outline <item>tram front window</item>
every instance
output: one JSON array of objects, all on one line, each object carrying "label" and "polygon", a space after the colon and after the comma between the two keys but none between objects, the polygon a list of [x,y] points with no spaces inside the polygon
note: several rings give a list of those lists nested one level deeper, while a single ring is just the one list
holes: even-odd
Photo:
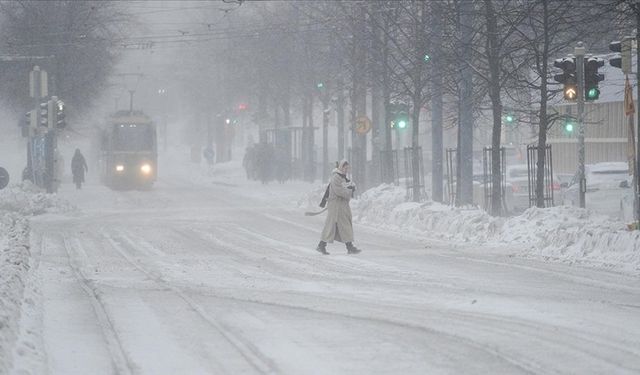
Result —
[{"label": "tram front window", "polygon": [[114,127],[114,139],[113,148],[117,151],[151,151],[153,148],[153,136],[151,127],[147,124],[119,124]]}]

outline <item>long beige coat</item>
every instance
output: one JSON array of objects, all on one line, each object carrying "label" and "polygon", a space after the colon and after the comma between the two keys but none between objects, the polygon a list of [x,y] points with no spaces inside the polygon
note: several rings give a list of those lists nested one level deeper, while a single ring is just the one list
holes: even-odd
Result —
[{"label": "long beige coat", "polygon": [[344,178],[338,174],[340,170],[334,169],[331,176],[328,201],[327,202],[327,210],[328,214],[325,223],[321,238],[323,242],[331,243],[335,240],[336,241],[345,243],[349,242],[353,242],[353,238],[352,215],[349,203],[352,195],[352,191],[346,187],[347,184]]}]

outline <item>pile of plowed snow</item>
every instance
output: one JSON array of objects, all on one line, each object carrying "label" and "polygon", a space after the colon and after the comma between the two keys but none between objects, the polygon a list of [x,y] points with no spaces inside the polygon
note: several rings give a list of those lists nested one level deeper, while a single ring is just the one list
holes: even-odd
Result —
[{"label": "pile of plowed snow", "polygon": [[[430,201],[423,203],[405,202],[406,189],[392,185],[384,184],[366,191],[357,199],[352,200],[351,205],[355,222],[425,236],[465,242],[493,244],[516,244],[521,256],[570,262],[587,263],[593,266],[608,267],[623,271],[640,274],[640,231],[628,231],[625,224],[585,209],[563,206],[543,209],[531,208],[518,216],[508,218],[492,217],[482,210],[474,208],[456,208]],[[320,200],[320,189],[316,189],[298,203],[310,205]]]},{"label": "pile of plowed snow", "polygon": [[31,184],[27,182],[22,184],[12,185],[0,191],[0,373],[6,373],[10,367],[11,359],[11,352],[18,334],[18,325],[26,280],[30,265],[31,257],[29,241],[29,216],[50,212],[62,212],[74,209],[71,205],[54,195],[43,193]]}]

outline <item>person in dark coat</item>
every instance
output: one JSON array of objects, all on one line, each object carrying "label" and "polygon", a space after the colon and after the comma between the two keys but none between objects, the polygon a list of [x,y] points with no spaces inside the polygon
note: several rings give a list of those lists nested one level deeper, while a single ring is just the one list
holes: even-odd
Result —
[{"label": "person in dark coat", "polygon": [[336,241],[345,243],[348,254],[356,254],[362,251],[353,245],[354,234],[353,236],[352,214],[349,203],[355,189],[355,184],[347,178],[347,174],[350,167],[348,161],[343,159],[333,171],[328,188],[327,215],[323,231],[322,230],[321,239],[316,250],[325,255],[329,254],[326,249],[326,244]]},{"label": "person in dark coat", "polygon": [[88,172],[88,167],[86,161],[84,157],[81,153],[79,149],[76,149],[73,157],[71,163],[71,167],[73,176],[73,180],[75,184],[77,189],[81,189],[81,186],[85,179],[84,178],[86,172]]}]

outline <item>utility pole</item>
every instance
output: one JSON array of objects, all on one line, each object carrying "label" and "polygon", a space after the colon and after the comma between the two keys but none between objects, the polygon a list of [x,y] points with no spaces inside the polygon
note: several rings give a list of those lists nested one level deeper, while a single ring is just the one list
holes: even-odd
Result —
[{"label": "utility pole", "polygon": [[32,148],[34,143],[34,137],[37,135],[41,122],[40,100],[41,96],[41,72],[40,67],[36,65],[31,72],[30,77],[30,93],[33,100],[32,104],[35,109],[35,127],[30,127],[28,143],[28,157],[29,155],[28,167],[32,174],[32,182],[38,186],[42,186],[42,182],[39,174],[40,166]]},{"label": "utility pole", "polygon": [[578,160],[579,192],[579,200],[581,208],[585,208],[586,204],[585,199],[586,188],[585,169],[585,139],[584,116],[584,62],[585,48],[582,42],[578,42],[578,46],[573,50],[576,57],[577,92],[578,138]]},{"label": "utility pole", "polygon": [[[48,95],[47,75],[46,71],[41,71],[37,64],[30,73],[29,80],[29,89],[30,95],[33,99],[33,103],[35,110],[31,111],[31,122],[28,126],[27,153],[27,170],[30,172],[33,183],[41,187],[46,187],[49,193],[54,192],[55,186],[51,183],[47,184],[41,179],[42,174],[38,175],[36,174],[42,170],[41,165],[37,165],[37,171],[34,161],[35,156],[31,148],[35,149],[34,138],[41,122],[40,103],[40,99]],[[0,56],[0,62],[8,62],[15,63],[19,62],[48,61],[56,58],[53,55],[47,56],[12,55],[4,54]],[[50,182],[53,178],[51,175]],[[53,173],[52,169],[49,173]]]},{"label": "utility pole", "polygon": [[133,112],[133,98],[135,91],[136,90],[128,90],[130,95],[130,102],[129,111],[131,115]]}]

